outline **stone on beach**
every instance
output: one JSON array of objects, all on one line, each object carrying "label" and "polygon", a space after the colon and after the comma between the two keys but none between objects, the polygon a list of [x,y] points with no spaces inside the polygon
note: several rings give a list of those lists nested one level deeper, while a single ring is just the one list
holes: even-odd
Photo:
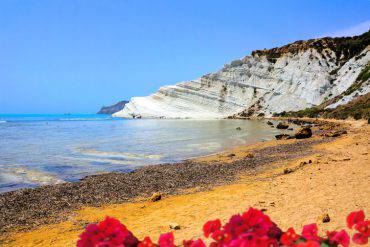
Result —
[{"label": "stone on beach", "polygon": [[323,135],[326,137],[336,137],[340,136],[344,134],[347,134],[347,131],[345,130],[337,130],[339,131],[334,131],[328,132]]},{"label": "stone on beach", "polygon": [[175,223],[170,223],[169,226],[169,228],[175,230],[179,230],[181,228],[179,224]]},{"label": "stone on beach", "polygon": [[150,201],[153,202],[155,202],[161,200],[162,196],[160,193],[156,192],[155,194],[154,192],[150,198]]},{"label": "stone on beach", "polygon": [[277,134],[279,135],[275,135],[276,140],[283,140],[292,139],[293,137],[287,134]]},{"label": "stone on beach", "polygon": [[328,214],[326,213],[325,213],[321,215],[319,219],[322,223],[326,223],[330,222],[330,218]]},{"label": "stone on beach", "polygon": [[284,174],[288,174],[293,172],[293,170],[289,168],[285,168],[284,170]]},{"label": "stone on beach", "polygon": [[301,139],[308,138],[312,136],[312,131],[310,127],[303,127],[299,129],[295,134],[295,138],[297,139]]},{"label": "stone on beach", "polygon": [[289,128],[289,124],[283,122],[279,122],[277,126],[275,127],[278,129],[285,129]]},{"label": "stone on beach", "polygon": [[253,158],[254,156],[254,154],[250,153],[248,153],[248,155],[247,153],[245,157],[249,158]]}]

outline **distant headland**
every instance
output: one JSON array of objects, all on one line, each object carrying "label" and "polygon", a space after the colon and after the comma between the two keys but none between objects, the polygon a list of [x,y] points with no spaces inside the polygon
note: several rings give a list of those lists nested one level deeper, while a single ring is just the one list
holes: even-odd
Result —
[{"label": "distant headland", "polygon": [[109,106],[104,106],[96,113],[99,114],[113,114],[123,109],[124,107],[128,102],[129,101],[122,100],[124,101],[120,101],[113,105]]}]

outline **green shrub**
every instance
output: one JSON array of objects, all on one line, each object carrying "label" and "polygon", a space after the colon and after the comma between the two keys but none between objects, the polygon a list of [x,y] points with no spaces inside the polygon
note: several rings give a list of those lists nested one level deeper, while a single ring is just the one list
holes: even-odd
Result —
[{"label": "green shrub", "polygon": [[274,113],[274,116],[287,117],[307,117],[314,118],[321,117],[325,118],[346,119],[352,117],[357,120],[360,119],[370,119],[370,93],[363,95],[352,101],[344,105],[340,105],[334,109],[325,109],[324,106],[318,106],[297,111],[293,112],[288,112]]}]

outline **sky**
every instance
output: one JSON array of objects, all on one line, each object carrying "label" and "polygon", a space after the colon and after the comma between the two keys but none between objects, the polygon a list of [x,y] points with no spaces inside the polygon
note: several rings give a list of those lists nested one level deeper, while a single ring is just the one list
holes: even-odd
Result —
[{"label": "sky", "polygon": [[198,78],[204,74],[218,70],[225,64],[235,59],[243,57],[256,49],[272,48],[298,40],[327,36],[345,36],[358,34],[370,30],[370,0],[364,0],[286,0],[282,1],[270,0],[247,1],[243,0],[160,0],[154,1],[124,0],[0,0],[0,113],[4,114],[53,113],[94,113],[103,105],[107,105],[136,96],[144,96],[156,91],[159,87]]}]

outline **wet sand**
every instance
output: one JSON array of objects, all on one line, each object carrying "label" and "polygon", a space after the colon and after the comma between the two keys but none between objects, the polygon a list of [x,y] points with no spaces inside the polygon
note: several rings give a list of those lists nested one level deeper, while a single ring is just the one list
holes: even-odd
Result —
[{"label": "wet sand", "polygon": [[[224,220],[250,206],[266,209],[275,221],[284,228],[290,225],[300,228],[305,223],[316,222],[319,215],[328,212],[332,220],[324,225],[325,229],[333,229],[344,225],[345,213],[360,208],[368,209],[370,204],[370,193],[368,184],[370,173],[368,156],[369,144],[369,126],[362,122],[345,122],[349,129],[348,134],[337,138],[323,138],[319,136],[303,140],[294,140],[274,141],[236,148],[218,154],[176,164],[167,164],[143,168],[129,174],[109,174],[89,177],[79,183],[63,184],[13,192],[2,195],[0,200],[2,239],[4,246],[73,246],[86,223],[100,221],[107,215],[114,216],[121,220],[136,234],[141,237],[147,234],[155,239],[161,233],[169,231],[168,225],[172,222],[180,223],[181,229],[176,231],[175,235],[178,239],[196,237],[201,233],[201,226],[207,220],[219,217]],[[148,202],[146,198],[157,191],[163,193],[163,199],[157,202]],[[292,171],[288,174],[283,173],[288,167]]]}]

